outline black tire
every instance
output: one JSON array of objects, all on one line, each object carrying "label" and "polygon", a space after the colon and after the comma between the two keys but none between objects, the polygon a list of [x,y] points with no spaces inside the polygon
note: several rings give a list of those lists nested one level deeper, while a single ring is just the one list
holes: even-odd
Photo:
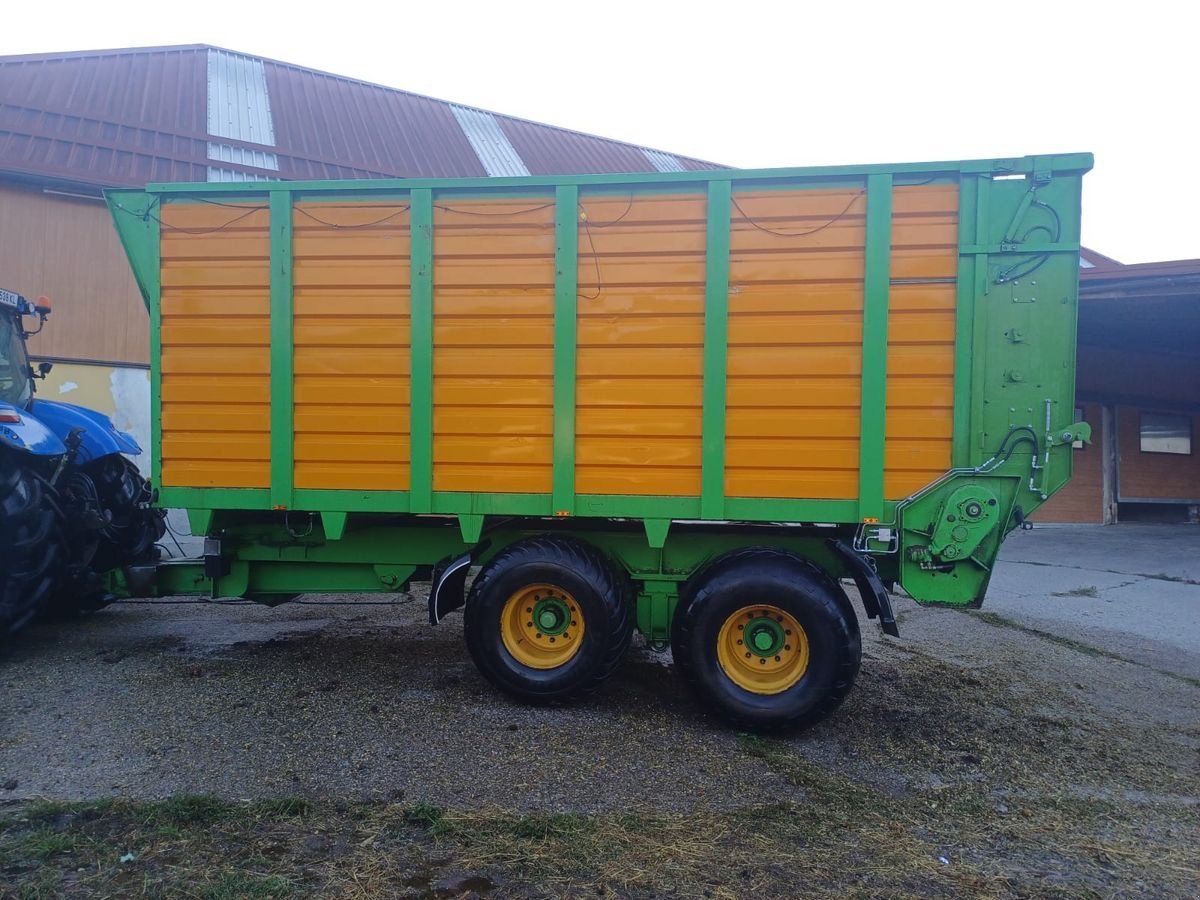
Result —
[{"label": "black tire", "polygon": [[121,455],[111,455],[89,464],[76,476],[84,485],[91,484],[95,491],[65,489],[64,500],[74,496],[76,505],[67,504],[68,514],[93,519],[104,524],[94,529],[68,529],[66,566],[56,590],[43,607],[42,616],[49,621],[69,621],[103,609],[115,599],[104,588],[104,574],[131,565],[153,565],[161,557],[157,543],[165,533],[165,511],[151,506],[155,496],[148,483],[132,461]]},{"label": "black tire", "polygon": [[[699,573],[683,594],[673,622],[672,645],[674,662],[705,708],[741,730],[775,732],[809,728],[832,714],[851,690],[861,662],[861,639],[856,616],[840,586],[808,561],[789,553],[767,548],[750,548],[729,554]],[[746,610],[759,606],[776,608],[802,626],[807,653],[805,666],[795,662],[798,681],[773,693],[753,691],[734,680],[719,659],[718,645],[727,622],[738,622]]]},{"label": "black tire", "polygon": [[157,545],[165,533],[165,510],[153,507],[154,493],[134,463],[124,456],[114,455],[100,460],[89,467],[88,472],[94,481],[101,506],[110,516],[110,521],[93,558],[92,567],[98,574],[128,565],[151,564],[157,561],[160,554]]},{"label": "black tire", "polygon": [[[581,542],[555,537],[540,537],[520,541],[504,549],[484,567],[472,585],[464,616],[467,647],[480,673],[497,687],[522,701],[544,704],[564,701],[593,693],[612,675],[630,645],[633,630],[632,587],[629,579],[595,549]],[[577,650],[568,660],[552,668],[535,668],[517,659],[507,647],[502,632],[502,616],[510,600],[521,591],[540,584],[554,585],[577,603],[584,625]]]},{"label": "black tire", "polygon": [[0,451],[0,590],[0,639],[19,630],[43,608],[53,594],[62,552],[59,525],[60,514],[51,488],[14,453]]}]

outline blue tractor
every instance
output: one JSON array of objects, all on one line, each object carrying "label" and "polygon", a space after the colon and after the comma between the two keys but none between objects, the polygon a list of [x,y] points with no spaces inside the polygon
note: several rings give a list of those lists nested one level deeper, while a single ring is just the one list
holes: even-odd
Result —
[{"label": "blue tractor", "polygon": [[[45,378],[52,364],[42,362],[35,372],[27,356],[26,339],[41,330],[50,311],[49,301],[31,302],[17,293],[0,290],[0,642],[37,616],[64,617],[98,609],[110,600],[104,589],[105,574],[121,567],[154,564],[165,528],[164,511],[153,508],[154,493],[129,457],[142,453],[133,436],[117,429],[106,415],[79,406],[35,398],[35,379]],[[25,330],[26,317],[37,317],[36,331]]]}]

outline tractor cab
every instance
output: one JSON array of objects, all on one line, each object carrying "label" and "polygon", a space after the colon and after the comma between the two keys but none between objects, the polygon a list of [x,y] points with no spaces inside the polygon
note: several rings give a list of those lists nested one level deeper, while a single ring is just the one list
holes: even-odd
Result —
[{"label": "tractor cab", "polygon": [[[6,403],[19,408],[26,408],[32,400],[34,371],[29,362],[26,344],[27,337],[40,331],[51,310],[48,298],[39,298],[36,303],[32,303],[18,293],[0,289],[0,403]],[[36,315],[40,318],[37,330],[29,333],[24,327],[25,315]],[[49,370],[49,363],[42,363],[38,370],[43,379]]]}]

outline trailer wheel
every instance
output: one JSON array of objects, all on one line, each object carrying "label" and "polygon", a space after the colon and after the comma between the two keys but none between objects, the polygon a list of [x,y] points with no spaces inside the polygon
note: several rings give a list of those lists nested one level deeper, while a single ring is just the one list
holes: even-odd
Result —
[{"label": "trailer wheel", "polygon": [[838,584],[801,558],[785,552],[763,548],[737,552],[707,568],[685,594],[674,618],[672,640],[674,662],[707,709],[739,728],[758,731],[787,731],[811,727],[831,714],[850,692],[861,662],[861,638],[853,611]]},{"label": "trailer wheel", "polygon": [[0,597],[0,640],[24,626],[42,607],[52,594],[62,550],[60,535],[59,513],[52,490],[12,453],[0,453]]},{"label": "trailer wheel", "polygon": [[632,628],[632,585],[600,552],[580,542],[552,537],[539,537],[514,543],[490,561],[473,582],[465,612],[465,632],[468,649],[479,671],[496,686],[523,701],[538,703],[561,701],[593,693],[613,673],[631,642]]}]

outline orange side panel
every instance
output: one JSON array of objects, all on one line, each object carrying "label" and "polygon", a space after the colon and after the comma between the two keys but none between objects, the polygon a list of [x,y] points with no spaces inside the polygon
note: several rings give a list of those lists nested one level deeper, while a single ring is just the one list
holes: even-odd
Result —
[{"label": "orange side panel", "polygon": [[865,219],[865,196],[861,188],[734,192],[731,229],[726,464],[725,488],[727,496],[841,499],[857,497]]},{"label": "orange side panel", "polygon": [[408,490],[409,482],[410,428],[410,218],[407,204],[399,201],[375,201],[363,203],[297,203],[293,210],[294,298],[294,483],[297,488],[364,490]]},{"label": "orange side panel", "polygon": [[553,198],[479,200],[446,198],[434,201],[434,362],[433,485],[435,491],[549,493],[552,482],[554,250]]},{"label": "orange side panel", "polygon": [[265,487],[269,485],[269,215],[262,201],[239,204],[167,203],[161,210],[161,314],[162,481],[165,486],[216,487]]},{"label": "orange side panel", "polygon": [[891,272],[893,279],[930,279],[930,284],[893,284],[889,300],[888,384],[885,436],[885,496],[891,500],[903,499],[941,476],[951,465],[955,327],[958,224],[958,189],[957,185],[896,186],[893,195],[892,250]]},{"label": "orange side panel", "polygon": [[576,491],[582,494],[694,496],[700,493],[702,380],[705,277],[705,196],[696,194],[644,195],[585,195],[581,198],[578,277]]}]

